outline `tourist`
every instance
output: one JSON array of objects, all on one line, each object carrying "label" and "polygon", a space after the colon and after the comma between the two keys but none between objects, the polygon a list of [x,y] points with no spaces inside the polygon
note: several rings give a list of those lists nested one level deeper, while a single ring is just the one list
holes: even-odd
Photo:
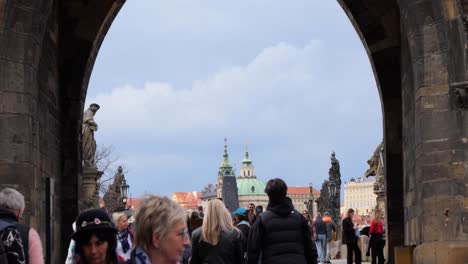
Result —
[{"label": "tourist", "polygon": [[317,253],[316,248],[311,238],[311,233],[306,219],[302,216],[300,212],[294,209],[292,202],[287,196],[287,184],[282,180],[278,178],[268,181],[265,190],[269,198],[269,202],[266,211],[261,214],[253,225],[249,235],[247,250],[247,264],[257,264],[260,259],[263,264],[279,263],[312,264],[317,264]]},{"label": "tourist", "polygon": [[253,224],[255,221],[257,216],[256,213],[255,209],[256,207],[254,203],[249,203],[248,208],[248,220],[250,224]]},{"label": "tourist", "polygon": [[190,213],[188,228],[190,236],[191,236],[192,232],[201,226],[202,226],[203,220],[204,219],[199,216],[199,212],[198,211],[194,211]]},{"label": "tourist", "polygon": [[130,260],[131,255],[131,251],[134,238],[133,232],[129,229],[129,225],[127,215],[123,212],[117,212],[113,214],[113,219],[116,225],[117,229],[117,246],[116,251],[118,255],[127,261]]},{"label": "tourist", "polygon": [[371,248],[372,264],[377,264],[377,259],[379,264],[384,264],[385,258],[384,260],[384,255],[383,250],[385,245],[385,241],[383,237],[384,233],[384,223],[382,220],[382,210],[378,209],[374,211],[374,218],[371,222],[369,233],[370,234],[369,247]]},{"label": "tourist", "polygon": [[361,252],[358,245],[358,238],[356,235],[356,230],[358,229],[358,225],[354,225],[352,219],[354,215],[354,211],[351,207],[350,209],[348,209],[346,217],[342,220],[342,228],[343,232],[342,237],[342,243],[347,245],[347,264],[353,264],[353,251],[355,256],[355,264],[361,264]]},{"label": "tourist", "polygon": [[198,206],[197,211],[198,209],[199,216],[200,218],[204,218],[204,215],[203,206],[199,205],[201,206]]},{"label": "tourist", "polygon": [[315,234],[313,228],[313,222],[312,217],[307,210],[304,210],[302,213],[303,217],[304,216],[307,221],[309,227],[309,231],[310,229],[312,239],[315,241]]},{"label": "tourist", "polygon": [[192,233],[192,257],[190,263],[193,264],[216,264],[221,263],[228,264],[232,263],[233,264],[243,263],[244,259],[244,250],[242,245],[243,236],[241,231],[234,227],[230,214],[223,203],[219,200],[215,199],[210,201],[206,209],[205,216],[203,220],[203,225]]},{"label": "tourist", "polygon": [[326,234],[326,225],[324,221],[322,220],[322,216],[320,212],[318,212],[316,218],[313,225],[315,242],[317,248],[319,261],[321,262],[325,262],[325,254]]},{"label": "tourist", "polygon": [[176,264],[182,259],[185,249],[190,245],[190,241],[186,221],[186,214],[183,208],[173,201],[166,197],[152,196],[147,197],[141,204],[135,216],[135,232],[134,249],[132,253],[132,263],[139,264]]},{"label": "tourist", "polygon": [[42,244],[38,232],[33,228],[21,223],[20,222],[22,218],[25,207],[24,195],[12,188],[5,188],[0,191],[0,225],[2,242],[8,240],[9,243],[4,243],[9,263],[19,263],[40,264],[44,263]]},{"label": "tourist", "polygon": [[337,228],[336,225],[331,217],[329,212],[325,212],[324,215],[323,219],[322,219],[326,226],[326,240],[325,255],[325,259],[324,263],[331,263],[331,252],[333,236],[334,232],[336,232]]},{"label": "tourist", "polygon": [[251,226],[247,219],[247,212],[245,208],[240,207],[233,212],[234,222],[234,223],[238,229],[242,232],[243,236],[243,245],[244,251],[246,251],[247,245],[247,241]]},{"label": "tourist", "polygon": [[73,233],[72,238],[75,242],[75,252],[76,256],[75,264],[113,264],[124,263],[124,259],[118,256],[116,252],[117,240],[116,236],[117,230],[108,215],[102,209],[92,209],[83,212],[76,218],[76,231]]}]

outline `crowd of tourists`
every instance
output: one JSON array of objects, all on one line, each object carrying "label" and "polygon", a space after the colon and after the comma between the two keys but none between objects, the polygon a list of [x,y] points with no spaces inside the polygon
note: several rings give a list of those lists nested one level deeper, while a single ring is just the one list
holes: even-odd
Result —
[{"label": "crowd of tourists", "polygon": [[[101,209],[92,209],[81,212],[74,223],[66,264],[122,264],[126,263],[145,264],[209,264],[213,263],[240,264],[270,264],[291,263],[300,264],[331,263],[331,243],[336,230],[336,226],[329,213],[325,212],[323,218],[319,213],[314,221],[307,211],[300,212],[294,209],[292,202],[287,196],[287,184],[281,179],[277,178],[268,181],[265,191],[269,199],[267,209],[251,204],[246,208],[238,208],[231,213],[220,199],[210,200],[205,209],[200,207],[189,214],[178,204],[166,197],[150,195],[146,197],[130,220],[125,212],[116,212],[111,215]],[[2,240],[0,247],[0,263],[44,263],[40,238],[34,229],[20,223],[24,205],[24,197],[14,189],[6,188],[0,192],[0,236]],[[352,218],[354,212],[350,209],[347,216],[343,221],[343,239],[348,248],[348,263],[352,263],[352,256],[354,251],[356,264],[360,263],[361,259]],[[383,234],[383,226],[381,218],[376,218],[371,225],[371,233]],[[383,252],[383,244],[379,242],[372,248],[373,258],[380,260],[384,256],[373,252]]]}]

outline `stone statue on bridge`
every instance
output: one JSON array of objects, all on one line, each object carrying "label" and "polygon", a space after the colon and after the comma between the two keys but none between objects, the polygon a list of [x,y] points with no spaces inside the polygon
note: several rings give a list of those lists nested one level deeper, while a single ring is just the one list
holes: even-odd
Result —
[{"label": "stone statue on bridge", "polygon": [[97,103],[92,103],[89,107],[83,114],[82,137],[82,149],[84,165],[87,167],[94,167],[97,165],[95,164],[96,142],[94,136],[94,132],[98,130],[98,125],[94,120],[94,116],[100,107]]}]

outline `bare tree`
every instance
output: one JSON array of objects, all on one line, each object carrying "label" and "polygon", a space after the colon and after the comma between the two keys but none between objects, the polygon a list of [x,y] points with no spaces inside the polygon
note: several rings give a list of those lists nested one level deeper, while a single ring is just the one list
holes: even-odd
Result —
[{"label": "bare tree", "polygon": [[[116,164],[120,157],[116,152],[113,145],[98,145],[96,150],[95,157],[96,165],[99,171],[103,172],[103,174],[99,180],[98,185],[99,195],[102,197],[108,189],[112,183],[118,166]],[[125,173],[127,171],[124,169]]]}]

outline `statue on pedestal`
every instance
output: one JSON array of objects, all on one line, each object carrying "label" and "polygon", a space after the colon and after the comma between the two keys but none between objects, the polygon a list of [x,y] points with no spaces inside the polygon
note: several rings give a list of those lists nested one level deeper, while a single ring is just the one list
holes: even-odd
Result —
[{"label": "statue on pedestal", "polygon": [[94,116],[100,107],[97,103],[92,103],[87,110],[83,113],[82,136],[82,150],[84,165],[88,167],[96,167],[95,160],[96,146],[96,142],[94,136],[94,132],[98,130],[98,125],[94,120]]},{"label": "statue on pedestal", "polygon": [[385,191],[384,166],[385,168],[383,152],[384,154],[384,144],[380,143],[376,148],[371,158],[367,162],[369,165],[369,169],[365,173],[366,178],[370,176],[375,176],[376,180],[374,184],[374,192],[377,196],[377,207],[384,210],[385,196]]}]

